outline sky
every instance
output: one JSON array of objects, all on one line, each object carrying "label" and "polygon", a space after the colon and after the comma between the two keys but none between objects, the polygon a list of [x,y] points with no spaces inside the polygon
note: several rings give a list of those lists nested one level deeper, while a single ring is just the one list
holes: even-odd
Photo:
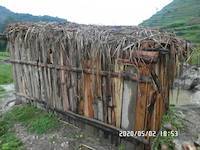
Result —
[{"label": "sky", "polygon": [[68,20],[68,21],[85,24],[113,25],[137,25],[150,17],[158,11],[162,9],[166,5],[173,1],[171,0],[0,0],[0,5],[6,7],[12,11],[20,13],[29,13],[33,15],[48,15],[63,18]]}]

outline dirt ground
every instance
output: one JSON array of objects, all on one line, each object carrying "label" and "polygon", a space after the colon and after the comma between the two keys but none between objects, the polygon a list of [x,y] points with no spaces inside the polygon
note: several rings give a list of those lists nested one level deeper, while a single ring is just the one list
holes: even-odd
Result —
[{"label": "dirt ground", "polygon": [[[66,150],[70,150],[85,149],[80,147],[85,145],[85,147],[91,147],[91,149],[100,150],[106,150],[119,149],[112,145],[105,140],[100,139],[96,137],[89,135],[85,132],[79,128],[78,128],[66,123],[61,123],[60,128],[56,131],[46,134],[39,135],[28,132],[25,127],[19,124],[15,124],[13,131],[14,130],[18,138],[20,138],[24,145],[27,150],[61,150],[65,149]],[[181,150],[184,143],[194,143],[200,136],[200,105],[196,104],[197,105],[191,104],[193,105],[185,105],[177,106],[177,110],[183,121],[185,128],[180,132],[178,137],[174,141],[176,145],[176,149]],[[5,107],[8,101],[14,99],[13,86],[6,86],[6,93],[2,96],[0,96],[0,114],[10,109],[13,105],[12,103]]]},{"label": "dirt ground", "polygon": [[[35,134],[28,132],[26,128],[20,124],[15,124],[13,129],[15,132],[18,138],[23,142],[25,149],[30,150],[77,150],[81,149],[84,150],[84,149],[88,150],[92,149],[93,150],[113,150],[118,148],[113,145],[112,145],[105,140],[88,134],[84,131],[81,129],[67,123],[60,122],[60,128],[47,134],[43,134],[41,135]],[[13,85],[5,87],[6,91],[3,96],[2,94],[0,97],[0,115],[11,108],[15,104],[11,103],[7,106],[5,105],[11,100],[15,99],[13,92]]]},{"label": "dirt ground", "polygon": [[66,125],[62,124],[62,127],[58,130],[54,132],[47,134],[38,135],[36,134],[32,134],[28,132],[27,131],[25,127],[19,124],[15,124],[15,125],[14,129],[18,138],[20,138],[24,145],[27,150],[74,150],[83,149],[83,147],[90,147],[91,149],[100,150],[106,150],[117,149],[111,145],[105,142],[103,143],[96,137],[89,136],[78,128],[74,127],[70,125]]},{"label": "dirt ground", "polygon": [[179,114],[183,120],[184,127],[183,131],[180,132],[178,137],[175,139],[176,149],[178,150],[182,150],[182,145],[187,144],[193,145],[195,141],[196,142],[200,142],[199,139],[200,141],[200,105],[182,105],[177,107],[177,110]]}]

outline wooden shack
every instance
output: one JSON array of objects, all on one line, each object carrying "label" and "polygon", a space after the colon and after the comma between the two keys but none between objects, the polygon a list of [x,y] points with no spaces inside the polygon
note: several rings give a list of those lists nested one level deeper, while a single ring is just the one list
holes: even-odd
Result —
[{"label": "wooden shack", "polygon": [[7,29],[8,48],[10,52],[11,56],[10,62],[13,63],[13,69],[16,92],[17,96],[33,102],[44,104],[48,108],[72,117],[75,120],[85,120],[85,123],[91,124],[99,127],[104,126],[104,130],[114,129],[134,131],[157,131],[160,129],[161,119],[169,104],[169,91],[181,63],[187,54],[187,44],[183,41],[177,38],[173,34],[162,32],[156,29],[126,26],[106,26],[82,25],[71,23],[62,24],[30,23],[11,24]]}]

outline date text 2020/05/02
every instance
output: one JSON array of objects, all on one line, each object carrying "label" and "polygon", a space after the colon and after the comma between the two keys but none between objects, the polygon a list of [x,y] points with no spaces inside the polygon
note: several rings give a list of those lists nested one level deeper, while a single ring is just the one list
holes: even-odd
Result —
[{"label": "date text 2020/05/02", "polygon": [[173,130],[171,131],[162,131],[158,132],[154,131],[120,131],[119,134],[120,137],[125,137],[138,136],[143,137],[141,136],[145,137],[148,136],[153,137],[157,136],[158,133],[160,136],[176,136],[174,137],[178,136],[178,131],[173,131]]}]

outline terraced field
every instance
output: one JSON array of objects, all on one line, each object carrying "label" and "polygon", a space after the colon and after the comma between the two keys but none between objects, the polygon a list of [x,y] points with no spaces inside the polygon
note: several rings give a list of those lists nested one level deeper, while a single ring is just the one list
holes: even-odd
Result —
[{"label": "terraced field", "polygon": [[200,1],[198,0],[174,0],[174,1],[165,7],[160,11],[158,12],[149,19],[140,24],[140,25],[145,26],[155,27],[159,27],[162,29],[169,30],[174,32],[179,36],[184,38],[196,44],[200,44]]}]

